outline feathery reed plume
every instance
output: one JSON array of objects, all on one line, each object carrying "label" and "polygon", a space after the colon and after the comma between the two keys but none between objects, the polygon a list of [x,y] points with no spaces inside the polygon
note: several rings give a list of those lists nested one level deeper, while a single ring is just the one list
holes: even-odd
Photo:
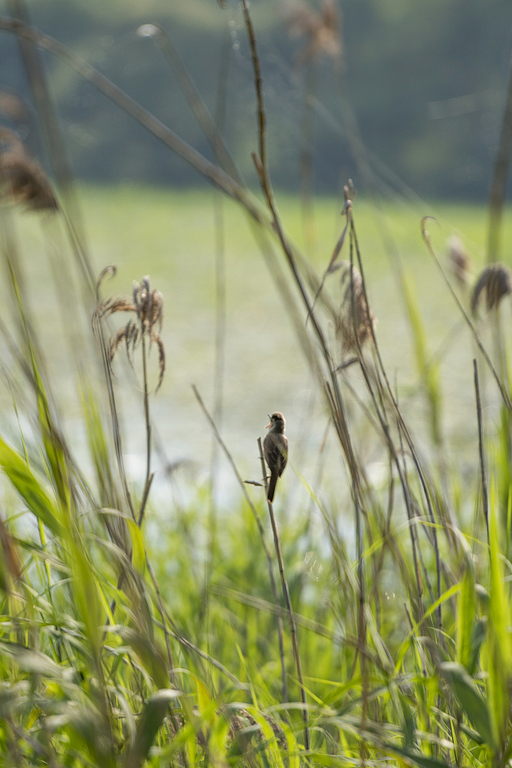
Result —
[{"label": "feathery reed plume", "polygon": [[28,210],[36,211],[47,210],[58,210],[58,205],[49,180],[41,165],[31,157],[22,141],[16,133],[5,128],[0,128],[0,184],[1,194],[15,204],[25,205]]},{"label": "feathery reed plume", "polygon": [[301,65],[305,62],[316,58],[323,54],[333,58],[340,57],[342,50],[341,46],[340,25],[339,16],[333,0],[324,0],[321,10],[316,12],[304,4],[296,2],[284,3],[282,12],[288,32],[291,37],[306,37],[306,43],[297,56],[297,64]]},{"label": "feathery reed plume", "polygon": [[481,294],[485,291],[486,307],[488,312],[494,308],[498,308],[499,304],[503,297],[512,293],[512,287],[511,272],[508,267],[500,263],[496,263],[485,268],[481,274],[473,290],[471,301],[471,308],[473,316],[477,316],[478,305]]},{"label": "feathery reed plume", "polygon": [[318,89],[318,66],[323,55],[335,62],[336,70],[341,60],[341,42],[337,12],[333,0],[324,0],[320,10],[315,11],[299,2],[284,3],[282,14],[290,37],[305,37],[305,43],[298,53],[295,63],[298,68],[304,68],[303,87],[303,99],[299,147],[299,172],[303,230],[306,250],[312,255],[316,246],[316,240],[313,203],[314,185],[314,157],[313,153],[316,109],[315,105]]},{"label": "feathery reed plume", "polygon": [[344,353],[357,351],[358,347],[362,347],[372,334],[372,329],[375,325],[375,318],[372,311],[368,310],[361,275],[356,267],[352,267],[352,277],[350,262],[341,262],[343,270],[340,282],[343,290],[343,294],[339,312],[335,319],[335,325],[336,335],[342,340],[342,349]]},{"label": "feathery reed plume", "polygon": [[448,240],[447,244],[448,248],[447,253],[448,266],[462,288],[466,288],[469,282],[471,269],[471,261],[463,242],[459,237],[453,235]]},{"label": "feathery reed plume", "polygon": [[15,122],[23,122],[28,116],[28,111],[24,102],[17,94],[8,90],[2,89],[0,92],[0,114]]},{"label": "feathery reed plume", "polygon": [[[114,335],[110,340],[108,350],[108,359],[111,364],[120,346],[124,343],[128,358],[131,364],[134,351],[144,338],[148,338],[150,347],[155,343],[158,349],[159,363],[159,376],[156,391],[161,387],[165,370],[165,346],[160,336],[163,320],[163,296],[159,290],[151,290],[150,279],[147,275],[140,283],[134,282],[132,299],[110,297],[98,303],[93,318],[93,323],[118,312],[130,312],[137,315],[137,321],[131,319],[121,328]],[[116,273],[111,266],[102,271],[97,284],[98,290],[103,278],[108,274]]]}]

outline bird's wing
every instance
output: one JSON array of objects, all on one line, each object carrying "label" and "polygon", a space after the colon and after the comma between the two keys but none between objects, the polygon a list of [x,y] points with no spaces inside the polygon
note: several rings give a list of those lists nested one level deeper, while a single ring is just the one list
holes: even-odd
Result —
[{"label": "bird's wing", "polygon": [[279,440],[280,444],[279,448],[281,455],[281,467],[279,473],[280,477],[281,476],[286,466],[288,457],[288,441],[287,436],[281,435]]},{"label": "bird's wing", "polygon": [[265,443],[265,456],[267,463],[271,469],[275,468],[279,476],[283,473],[287,460],[287,440],[280,435],[268,434]]}]

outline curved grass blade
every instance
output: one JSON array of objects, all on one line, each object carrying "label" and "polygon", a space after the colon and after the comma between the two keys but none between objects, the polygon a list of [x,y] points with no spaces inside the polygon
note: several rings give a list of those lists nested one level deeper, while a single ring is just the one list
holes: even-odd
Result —
[{"label": "curved grass blade", "polygon": [[478,732],[485,743],[494,748],[495,744],[488,707],[473,680],[462,665],[454,662],[445,662],[440,665],[440,671],[449,686],[474,729]]},{"label": "curved grass blade", "polygon": [[140,768],[143,764],[162,724],[170,702],[181,695],[180,691],[172,689],[162,689],[153,695],[147,702],[143,710],[138,723],[136,736],[131,749],[124,764],[126,768]]},{"label": "curved grass blade", "polygon": [[0,438],[0,466],[25,502],[30,510],[40,520],[56,535],[62,535],[63,528],[58,510],[49,495],[43,489],[27,464],[24,458]]}]

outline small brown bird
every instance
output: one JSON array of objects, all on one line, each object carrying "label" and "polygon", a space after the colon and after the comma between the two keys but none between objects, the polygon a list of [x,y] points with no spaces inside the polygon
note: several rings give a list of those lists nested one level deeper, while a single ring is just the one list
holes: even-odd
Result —
[{"label": "small brown bird", "polygon": [[265,427],[270,429],[263,442],[264,456],[271,473],[267,496],[269,502],[273,502],[277,480],[283,473],[286,466],[288,455],[288,438],[284,435],[285,425],[285,419],[282,413],[278,412],[274,412],[270,417],[270,423]]}]

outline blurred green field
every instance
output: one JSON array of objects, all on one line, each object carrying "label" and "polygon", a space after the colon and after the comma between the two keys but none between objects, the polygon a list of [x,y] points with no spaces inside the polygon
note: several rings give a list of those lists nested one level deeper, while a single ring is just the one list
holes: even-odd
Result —
[{"label": "blurred green field", "polygon": [[[105,294],[130,295],[132,281],[148,274],[165,299],[163,336],[167,350],[167,373],[162,389],[154,400],[155,419],[170,461],[193,458],[201,475],[209,469],[211,437],[191,392],[191,382],[196,384],[207,402],[212,403],[215,325],[215,231],[214,206],[217,193],[211,190],[189,192],[131,186],[107,187],[82,186],[79,193],[90,256],[97,275],[108,263],[117,265],[117,277],[104,285]],[[444,264],[448,238],[455,233],[462,239],[471,258],[474,280],[485,264],[487,216],[485,207],[398,200],[379,211],[368,200],[356,199],[354,213],[381,350],[411,424],[421,435],[425,424],[425,402],[402,292],[392,265],[391,250],[398,255],[416,298],[426,337],[427,356],[440,355],[443,429],[452,458],[473,464],[477,454],[467,448],[476,435],[476,422],[466,415],[473,410],[472,358],[476,354],[458,311],[422,241],[419,222],[425,214],[437,217],[428,224],[438,254]],[[227,310],[223,432],[246,473],[257,472],[254,450],[256,436],[261,435],[267,413],[280,408],[287,416],[289,433],[308,475],[313,469],[325,426],[322,406],[298,342],[244,213],[231,201],[223,200]],[[54,291],[44,232],[37,221],[22,213],[17,220],[22,258],[50,369],[61,395],[65,414],[72,419],[80,415],[58,312],[58,298]],[[309,258],[319,275],[325,269],[343,225],[340,200],[329,198],[315,201],[316,248]],[[299,246],[303,246],[300,206],[296,197],[278,193],[278,203],[286,229]],[[127,429],[129,451],[136,467],[140,432],[132,419]],[[508,211],[504,215],[503,250],[505,263],[512,244],[512,220]],[[497,404],[495,388],[491,385],[485,405],[491,433]],[[121,377],[117,383],[129,410],[134,407],[134,391]],[[336,302],[341,296],[337,274],[327,279],[326,288]],[[63,243],[62,232],[51,230],[54,243]],[[357,371],[349,373],[357,388],[361,382]],[[484,338],[487,332],[485,321],[480,327]],[[348,245],[340,257],[348,260]]]}]

